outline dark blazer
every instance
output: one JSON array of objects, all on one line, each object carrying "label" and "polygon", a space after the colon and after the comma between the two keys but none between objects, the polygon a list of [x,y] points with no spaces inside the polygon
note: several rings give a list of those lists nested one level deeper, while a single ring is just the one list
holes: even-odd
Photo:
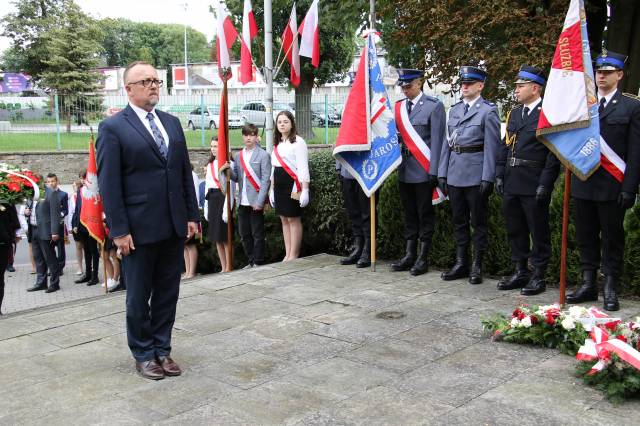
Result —
[{"label": "dark blazer", "polygon": [[[535,136],[541,109],[541,102],[527,117],[523,117],[523,105],[519,105],[511,111],[507,125],[507,131],[510,136],[515,136],[515,142],[507,147],[504,137],[500,146],[496,166],[496,177],[504,178],[504,189],[505,193],[517,195],[535,195],[537,187],[541,185],[551,189],[554,185],[559,173],[560,163],[556,156],[541,142]],[[512,166],[510,158],[540,162],[541,167],[519,166]]]},{"label": "dark blazer", "polygon": [[[409,114],[409,120],[413,127],[430,149],[431,153],[430,158],[430,171],[425,171],[418,161],[410,152],[408,148],[402,150],[403,156],[402,162],[398,168],[398,177],[400,182],[411,183],[419,183],[429,181],[429,175],[437,176],[442,146],[446,141],[445,133],[446,117],[444,105],[437,98],[425,95],[423,92]],[[398,132],[399,139],[402,144],[402,138]]]},{"label": "dark blazer", "polygon": [[37,232],[34,236],[35,238],[46,241],[51,240],[51,236],[55,234],[61,237],[63,236],[63,230],[60,219],[60,203],[58,198],[57,191],[53,191],[46,187],[45,192],[45,197],[37,202],[36,207],[36,214]]},{"label": "dark blazer", "polygon": [[80,188],[77,192],[76,199],[75,209],[72,215],[71,226],[78,229],[78,233],[83,234],[88,234],[88,231],[85,226],[81,223],[80,219],[80,215],[82,206],[82,199],[81,192]]},{"label": "dark blazer", "polygon": [[199,222],[199,216],[196,197],[185,139],[180,122],[176,117],[158,110],[155,111],[169,137],[167,161],[163,158],[152,136],[129,105],[123,111],[102,121],[99,126],[96,146],[97,150],[98,180],[112,239],[131,234],[135,244],[148,244],[161,241],[176,235],[182,238],[186,237],[188,221]]},{"label": "dark blazer", "polygon": [[2,203],[0,206],[0,245],[7,245],[12,244],[15,240],[15,231],[19,229],[20,225],[15,206],[10,204]]},{"label": "dark blazer", "polygon": [[623,94],[618,90],[608,103],[600,117],[600,134],[607,143],[626,163],[625,175],[622,183],[618,182],[613,176],[602,167],[598,169],[584,182],[573,175],[572,179],[572,196],[576,198],[597,201],[607,201],[616,200],[620,192],[637,193],[640,176],[640,100],[632,95]]},{"label": "dark blazer", "polygon": [[69,214],[68,207],[68,194],[64,191],[63,191],[59,189],[56,191],[58,197],[60,201],[60,208],[61,216],[66,216]]}]

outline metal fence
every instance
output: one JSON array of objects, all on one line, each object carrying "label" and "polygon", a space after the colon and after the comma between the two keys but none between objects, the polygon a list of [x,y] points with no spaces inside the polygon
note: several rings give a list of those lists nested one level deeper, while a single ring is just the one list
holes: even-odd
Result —
[{"label": "metal fence", "polygon": [[[91,132],[96,134],[100,121],[122,110],[128,103],[126,96],[118,95],[53,95],[49,97],[0,97],[0,152],[69,150],[86,149]],[[343,107],[349,92],[349,87],[324,87],[315,90],[310,97],[296,97],[294,92],[281,89],[275,91],[273,117],[281,110],[288,109],[294,113],[298,126],[309,144],[330,144],[334,142],[342,119]],[[178,117],[182,124],[189,147],[206,147],[211,137],[217,134],[219,123],[220,91],[204,94],[162,96],[157,108]],[[238,89],[229,91],[229,112],[230,138],[233,146],[240,146],[242,142],[240,127],[247,122],[254,123],[263,130],[268,117],[262,91]],[[402,96],[399,90],[389,87],[388,92],[392,102]],[[447,107],[453,102],[451,96],[439,94]]]}]

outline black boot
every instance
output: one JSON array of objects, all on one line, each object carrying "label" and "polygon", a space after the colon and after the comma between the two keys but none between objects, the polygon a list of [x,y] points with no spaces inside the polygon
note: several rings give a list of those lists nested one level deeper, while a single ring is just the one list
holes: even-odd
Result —
[{"label": "black boot", "polygon": [[352,250],[348,256],[340,260],[340,265],[351,265],[356,264],[360,257],[363,249],[363,242],[364,238],[361,236],[357,236],[354,238],[354,242]]},{"label": "black boot", "polygon": [[467,246],[459,246],[456,250],[456,262],[451,269],[442,273],[441,278],[446,281],[454,280],[466,277],[469,275],[469,269],[467,251]]},{"label": "black boot", "polygon": [[406,240],[406,247],[405,256],[396,262],[391,265],[391,270],[395,272],[404,271],[408,270],[412,267],[415,262],[416,256],[416,252],[417,244],[416,240]]},{"label": "black boot", "polygon": [[523,295],[528,296],[540,294],[546,290],[546,278],[545,280],[546,272],[546,268],[542,267],[536,267],[533,275],[530,280],[525,287],[522,288],[520,293]]},{"label": "black boot", "polygon": [[91,279],[87,282],[87,286],[90,286],[95,285],[99,283],[98,272],[96,269],[92,274]]},{"label": "black boot", "polygon": [[363,268],[371,266],[371,251],[370,249],[371,245],[371,241],[369,238],[365,238],[363,248],[360,257],[357,262],[356,265],[357,268]]},{"label": "black boot", "polygon": [[604,292],[604,304],[603,306],[606,311],[617,311],[620,309],[617,295],[618,279],[613,276],[609,275],[605,277]]},{"label": "black boot", "polygon": [[428,271],[428,259],[429,243],[421,241],[420,246],[420,252],[414,265],[410,270],[410,274],[414,276],[422,275]]},{"label": "black boot", "polygon": [[574,304],[581,303],[588,301],[598,301],[598,290],[596,280],[596,270],[583,270],[583,278],[582,282],[581,287],[571,294],[566,296],[566,303],[570,304]]},{"label": "black boot", "polygon": [[470,284],[480,284],[483,282],[482,265],[483,258],[484,252],[482,251],[477,251],[473,259],[469,281]]},{"label": "black boot", "polygon": [[86,283],[90,281],[91,281],[91,275],[92,275],[91,271],[86,271],[85,274],[78,279],[73,282],[77,284],[83,283]]},{"label": "black boot", "polygon": [[497,289],[500,290],[510,290],[524,287],[530,279],[530,273],[528,269],[527,259],[516,261],[515,266],[515,272],[509,277],[504,277],[498,282]]}]

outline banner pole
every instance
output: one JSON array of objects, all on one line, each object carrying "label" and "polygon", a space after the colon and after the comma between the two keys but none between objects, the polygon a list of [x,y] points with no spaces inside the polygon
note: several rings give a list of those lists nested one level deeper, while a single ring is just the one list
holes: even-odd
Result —
[{"label": "banner pole", "polygon": [[[226,173],[227,182],[226,180],[227,212],[227,255],[230,272],[233,270],[233,235],[232,214],[231,201],[232,203],[231,184],[231,177],[230,168],[227,168]],[[225,138],[227,145],[227,157],[230,162],[231,158],[231,144],[229,140],[228,125],[228,98],[227,100],[228,92],[227,86],[228,76],[226,69],[225,72],[225,78],[223,78],[223,93],[224,105],[220,108],[223,108],[224,114],[223,113]]]},{"label": "banner pole", "polygon": [[569,200],[571,188],[571,171],[567,168],[565,168],[565,179],[563,203],[562,230],[561,245],[560,274],[560,296],[559,303],[562,308],[565,304],[566,282],[567,245],[569,214]]},{"label": "banner pole", "polygon": [[376,192],[373,192],[370,198],[370,231],[371,253],[371,271],[375,273],[376,267],[376,209],[375,200],[376,196]]}]

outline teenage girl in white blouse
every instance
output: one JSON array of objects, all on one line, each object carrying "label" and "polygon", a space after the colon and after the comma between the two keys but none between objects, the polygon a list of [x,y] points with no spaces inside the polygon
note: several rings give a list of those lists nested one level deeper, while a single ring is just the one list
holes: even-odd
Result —
[{"label": "teenage girl in white blouse", "polygon": [[[276,118],[276,128],[274,132],[274,150],[271,155],[272,170],[270,200],[281,220],[286,254],[283,261],[293,260],[299,257],[303,231],[301,220],[302,209],[309,203],[309,185],[310,179],[308,163],[308,154],[306,142],[296,132],[295,121],[292,113],[288,111],[281,111]],[[276,155],[276,150],[286,166],[296,174],[301,187],[298,193],[294,180],[287,172]]]}]

